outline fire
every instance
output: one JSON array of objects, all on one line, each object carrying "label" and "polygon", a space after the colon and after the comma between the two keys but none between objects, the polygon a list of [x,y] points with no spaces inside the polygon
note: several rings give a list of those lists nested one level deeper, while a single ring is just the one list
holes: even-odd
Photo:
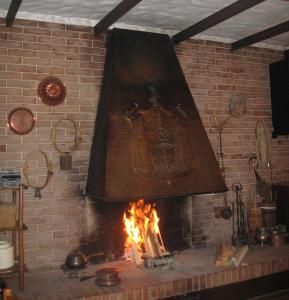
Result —
[{"label": "fire", "polygon": [[130,248],[132,253],[133,259],[139,264],[143,255],[150,257],[157,257],[161,256],[166,253],[163,243],[158,224],[160,220],[158,216],[154,205],[150,204],[145,204],[144,200],[141,199],[136,202],[130,204],[130,206],[127,210],[123,215],[124,229],[127,235],[125,246],[126,248]]}]

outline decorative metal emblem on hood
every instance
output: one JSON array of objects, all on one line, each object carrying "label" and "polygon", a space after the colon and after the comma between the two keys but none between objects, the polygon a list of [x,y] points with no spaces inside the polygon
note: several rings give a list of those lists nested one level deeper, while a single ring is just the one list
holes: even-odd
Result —
[{"label": "decorative metal emblem on hood", "polygon": [[193,161],[190,135],[188,133],[187,126],[190,121],[185,113],[178,104],[174,110],[167,110],[160,105],[159,101],[159,97],[156,84],[149,86],[150,94],[149,101],[151,105],[149,109],[140,109],[139,105],[135,102],[129,110],[125,111],[125,116],[130,122],[132,133],[132,150],[133,158],[132,162],[134,171],[143,175],[164,180],[170,184],[172,179],[186,175],[192,171],[193,165],[186,162]]}]

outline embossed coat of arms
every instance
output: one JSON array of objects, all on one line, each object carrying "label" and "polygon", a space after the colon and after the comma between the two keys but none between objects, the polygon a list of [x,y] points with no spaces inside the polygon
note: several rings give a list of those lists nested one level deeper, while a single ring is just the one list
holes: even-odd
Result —
[{"label": "embossed coat of arms", "polygon": [[167,181],[169,183],[175,178],[185,176],[193,170],[192,143],[189,133],[188,126],[192,126],[191,121],[178,104],[173,110],[168,110],[162,107],[158,100],[158,95],[154,86],[150,86],[151,95],[148,101],[152,104],[148,110],[140,109],[137,103],[134,103],[133,107],[125,112],[125,116],[130,124],[132,136],[132,150],[133,160],[132,160],[134,172],[150,177]]}]

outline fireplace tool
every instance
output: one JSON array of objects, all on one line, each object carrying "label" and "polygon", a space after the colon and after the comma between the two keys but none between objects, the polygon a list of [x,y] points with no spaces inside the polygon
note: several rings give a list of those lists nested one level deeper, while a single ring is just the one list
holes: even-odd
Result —
[{"label": "fireplace tool", "polygon": [[[219,134],[219,153],[217,153],[218,162],[221,169],[224,180],[225,180],[225,173],[224,156],[222,144],[222,132],[224,124],[227,121],[225,120],[224,122],[220,124],[218,128]],[[220,213],[221,218],[226,219],[230,219],[232,216],[232,209],[228,206],[227,201],[227,192],[223,192],[224,202],[225,206],[221,208]]]},{"label": "fireplace tool", "polygon": [[[219,151],[217,154],[217,159],[219,166],[221,170],[222,175],[225,182],[225,172],[224,157],[222,141],[222,132],[226,123],[230,120],[231,116],[227,117],[223,122],[217,123],[216,115],[214,113],[215,120],[215,124],[219,134]],[[227,201],[227,192],[223,192],[223,194],[224,202],[225,206],[221,208],[220,213],[221,218],[226,219],[230,219],[232,216],[232,211],[230,207],[228,206]]]},{"label": "fireplace tool", "polygon": [[[215,124],[219,134],[219,153],[217,153],[217,157],[219,165],[221,169],[224,180],[225,180],[225,173],[224,156],[222,142],[222,132],[224,128],[227,123],[232,117],[239,118],[245,114],[246,112],[246,98],[244,95],[238,94],[240,95],[233,95],[230,100],[229,103],[228,107],[229,115],[225,120],[219,123],[218,123],[215,115],[214,114]],[[220,215],[223,219],[229,219],[231,218],[233,213],[231,208],[228,206],[227,201],[227,192],[223,193],[225,207],[221,208]]]},{"label": "fireplace tool", "polygon": [[[248,231],[247,227],[246,210],[245,205],[241,198],[240,193],[242,189],[242,185],[238,182],[232,185],[233,192],[234,190],[236,194],[236,203],[237,204],[232,203],[233,209],[233,221],[232,219],[233,227],[232,244],[235,246],[240,246],[246,244],[248,244]],[[236,204],[236,209],[235,210],[235,206]]]}]

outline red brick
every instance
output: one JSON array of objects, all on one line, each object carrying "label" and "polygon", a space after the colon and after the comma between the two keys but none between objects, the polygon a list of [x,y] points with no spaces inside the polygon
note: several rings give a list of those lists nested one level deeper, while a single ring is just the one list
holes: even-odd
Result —
[{"label": "red brick", "polygon": [[7,87],[14,87],[31,88],[35,88],[36,86],[36,82],[32,81],[18,80],[8,80],[7,83]]},{"label": "red brick", "polygon": [[92,29],[93,28],[85,26],[79,25],[67,25],[67,30],[72,31],[86,32],[89,33],[93,34]]},{"label": "red brick", "polygon": [[52,44],[44,44],[27,42],[23,42],[23,49],[38,50],[50,51],[52,46],[50,45]]},{"label": "red brick", "polygon": [[173,296],[173,287],[171,282],[167,282],[166,284],[165,282],[165,296],[168,297]]},{"label": "red brick", "polygon": [[42,35],[51,36],[51,31],[50,29],[42,28],[31,28],[25,27],[27,28],[23,28],[23,32],[26,34],[38,35]]},{"label": "red brick", "polygon": [[22,28],[20,27],[13,26],[9,27],[3,24],[3,26],[1,23],[0,28],[0,32],[22,32]]},{"label": "red brick", "polygon": [[193,276],[193,290],[195,291],[199,291],[200,289],[200,278],[199,276],[195,276],[194,278]]},{"label": "red brick", "polygon": [[63,24],[54,23],[50,22],[39,22],[38,24],[40,28],[44,28],[55,29],[63,30],[65,29],[65,25]]},{"label": "red brick", "polygon": [[186,281],[184,280],[180,280],[176,281],[173,281],[173,293],[174,295],[178,295],[186,293]]},{"label": "red brick", "polygon": [[6,33],[0,32],[0,40],[7,40],[8,38],[8,34]]},{"label": "red brick", "polygon": [[22,62],[22,58],[21,57],[7,56],[1,56],[0,59],[0,63],[5,63],[20,64]]},{"label": "red brick", "polygon": [[60,74],[64,74],[64,68],[60,67],[48,66],[37,66],[37,72],[39,73],[43,73]]},{"label": "red brick", "polygon": [[22,42],[18,41],[10,41],[2,40],[1,43],[1,47],[6,48],[21,48],[22,46]]},{"label": "red brick", "polygon": [[7,71],[18,72],[34,72],[36,71],[36,67],[35,66],[25,65],[20,65],[8,64],[7,67]]},{"label": "red brick", "polygon": [[77,32],[73,32],[65,30],[60,30],[54,29],[56,30],[52,30],[52,36],[62,37],[75,38],[79,38],[79,33]]},{"label": "red brick", "polygon": [[20,95],[22,94],[22,90],[19,88],[0,88],[0,94],[3,95]]},{"label": "red brick", "polygon": [[8,49],[8,55],[11,56],[29,57],[35,57],[36,55],[36,51],[32,50],[16,49]]},{"label": "red brick", "polygon": [[65,39],[61,37],[51,37],[43,36],[39,36],[38,39],[38,43],[51,44],[59,44],[64,45],[65,43]]},{"label": "red brick", "polygon": [[38,26],[38,22],[37,21],[29,20],[18,19],[14,20],[14,22],[13,26],[27,26],[36,27]]},{"label": "red brick", "polygon": [[22,41],[31,42],[37,42],[37,36],[33,35],[22,34],[18,33],[9,33],[8,38],[10,40]]},{"label": "red brick", "polygon": [[23,59],[23,64],[31,65],[35,65],[44,66],[51,65],[51,60],[48,58],[42,58],[32,57],[34,58],[30,57],[26,57],[24,58]]},{"label": "red brick", "polygon": [[37,51],[37,56],[41,58],[45,58],[58,59],[64,59],[65,57],[65,53],[63,52],[53,52],[41,51]]},{"label": "red brick", "polygon": [[67,52],[78,53],[78,47],[70,46],[56,45],[52,45],[52,51],[59,52]]},{"label": "red brick", "polygon": [[164,298],[165,296],[165,290],[166,292],[165,284],[159,284],[157,288],[158,290],[158,297],[160,298]]}]

